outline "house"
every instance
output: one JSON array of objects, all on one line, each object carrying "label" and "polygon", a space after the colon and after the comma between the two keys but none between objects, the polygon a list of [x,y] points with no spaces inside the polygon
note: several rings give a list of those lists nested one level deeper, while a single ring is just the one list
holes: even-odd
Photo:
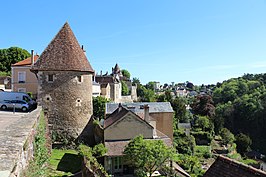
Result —
[{"label": "house", "polygon": [[28,58],[24,60],[20,61],[16,63],[11,65],[12,81],[11,86],[12,91],[17,92],[31,92],[33,97],[35,98],[37,97],[38,83],[36,75],[30,71],[30,70],[32,66],[37,60],[39,56],[38,55],[34,55],[34,51],[32,49],[31,53],[31,57]]},{"label": "house", "polygon": [[144,112],[144,116],[140,116],[135,112],[131,111],[133,110],[119,103],[118,106],[111,114],[109,114],[104,122],[104,144],[107,149],[107,153],[104,160],[104,164],[105,168],[109,174],[133,174],[133,169],[124,161],[123,156],[123,152],[126,146],[130,140],[137,136],[141,134],[145,139],[150,140],[161,140],[168,146],[172,146],[172,140],[168,136],[161,132],[157,128],[156,121],[150,116],[149,111],[149,105],[145,104],[143,107]]},{"label": "house", "polygon": [[[173,116],[174,112],[169,102],[136,102],[132,103],[122,103],[122,105],[136,114],[142,118],[144,118],[144,105],[148,105],[149,107],[149,115],[155,122],[156,120],[156,129],[158,130],[167,136],[172,140],[173,140]],[[117,103],[107,103],[106,106],[106,117],[107,117],[111,114],[118,108],[119,104]]]},{"label": "house", "polygon": [[94,72],[85,54],[83,49],[79,44],[75,36],[68,23],[65,23],[40,56],[36,63],[32,66],[31,71],[37,75],[39,80],[38,91],[38,100],[42,106],[47,117],[50,130],[53,137],[55,137],[54,142],[60,142],[60,143],[72,141],[80,138],[85,141],[85,140],[89,141],[93,136],[89,128],[84,130],[93,113],[92,98],[92,79]]},{"label": "house", "polygon": [[224,156],[220,155],[206,172],[203,177],[266,177],[266,172],[263,171],[250,166],[246,165],[242,163]]},{"label": "house", "polygon": [[11,77],[9,76],[0,76],[0,91],[11,91]]},{"label": "house", "polygon": [[[137,100],[137,95],[136,86],[133,86],[131,81],[130,79],[123,76],[119,66],[117,63],[113,69],[112,67],[112,71],[109,75],[107,71],[104,75],[101,70],[100,74],[95,76],[95,82],[99,83],[100,84],[101,92],[101,96],[109,99],[116,103],[123,102],[132,102]],[[125,82],[130,91],[130,95],[122,96],[122,81]]]}]

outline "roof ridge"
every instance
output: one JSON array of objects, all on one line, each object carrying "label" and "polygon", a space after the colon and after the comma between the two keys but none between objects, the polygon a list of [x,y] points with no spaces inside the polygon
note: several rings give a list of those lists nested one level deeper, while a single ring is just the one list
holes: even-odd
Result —
[{"label": "roof ridge", "polygon": [[249,165],[243,163],[234,159],[232,159],[228,157],[222,156],[224,155],[220,155],[219,154],[218,159],[226,162],[232,164],[233,162],[235,166],[236,165],[241,168],[245,170],[248,170],[254,172],[254,171],[260,173],[264,174],[265,176],[266,174],[266,172],[263,171],[259,169],[253,167]]}]

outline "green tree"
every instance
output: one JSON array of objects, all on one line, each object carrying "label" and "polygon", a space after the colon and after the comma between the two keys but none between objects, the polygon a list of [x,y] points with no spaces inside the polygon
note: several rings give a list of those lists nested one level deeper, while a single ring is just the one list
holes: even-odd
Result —
[{"label": "green tree", "polygon": [[107,150],[105,146],[101,143],[96,145],[95,145],[92,150],[93,157],[94,156],[97,158],[102,157],[106,154]]},{"label": "green tree", "polygon": [[183,130],[176,130],[174,133],[174,137],[173,144],[178,153],[182,154],[186,154],[191,155],[195,152],[194,151],[196,145],[195,138],[193,136],[189,135],[187,136]]},{"label": "green tree", "polygon": [[232,145],[235,139],[234,135],[230,132],[231,131],[226,128],[222,128],[220,132],[220,135],[222,139],[222,143],[225,145],[229,144]]},{"label": "green tree", "polygon": [[130,79],[131,74],[130,74],[128,70],[124,69],[121,70],[123,76],[127,78],[128,79]]},{"label": "green tree", "polygon": [[137,169],[137,175],[140,176],[147,176],[148,173],[150,177],[151,176],[153,172],[162,168],[172,159],[173,155],[173,150],[165,145],[162,140],[145,140],[142,136],[138,136],[129,142],[124,151],[124,153],[128,162]]},{"label": "green tree", "polygon": [[250,146],[252,145],[252,141],[249,136],[242,133],[239,134],[235,136],[236,140],[236,142],[235,140],[237,147],[237,151],[242,155],[250,150]]},{"label": "green tree", "polygon": [[128,95],[129,95],[129,89],[125,81],[121,81],[122,89],[122,94],[123,96]]},{"label": "green tree", "polygon": [[140,81],[139,78],[134,77],[132,80],[132,84],[136,86],[139,86],[140,85]]},{"label": "green tree", "polygon": [[25,59],[29,57],[30,57],[30,53],[26,50],[18,47],[11,47],[7,49],[0,49],[0,70],[1,72],[5,72],[10,74],[11,70],[11,65],[15,63]]},{"label": "green tree", "polygon": [[175,118],[180,122],[188,122],[188,116],[186,115],[187,113],[185,102],[185,100],[181,99],[183,98],[177,97],[171,101],[171,105],[175,113]]},{"label": "green tree", "polygon": [[156,97],[154,91],[149,89],[147,89],[143,86],[141,84],[138,88],[137,86],[137,94],[139,98],[139,101],[144,102],[154,102],[156,101]]},{"label": "green tree", "polygon": [[98,97],[93,97],[93,113],[94,117],[101,119],[104,119],[105,113],[105,111],[106,103],[110,101],[109,100],[100,96],[96,96]]},{"label": "green tree", "polygon": [[153,81],[148,82],[145,86],[146,88],[154,91],[155,89],[155,82]]}]

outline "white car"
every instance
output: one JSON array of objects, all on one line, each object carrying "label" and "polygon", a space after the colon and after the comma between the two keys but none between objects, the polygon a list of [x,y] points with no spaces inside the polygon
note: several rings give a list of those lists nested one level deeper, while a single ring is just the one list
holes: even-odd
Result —
[{"label": "white car", "polygon": [[24,112],[28,111],[29,109],[30,111],[31,106],[26,101],[20,100],[6,100],[0,103],[0,107],[2,110],[13,109],[15,106],[15,109],[19,109],[23,111]]}]

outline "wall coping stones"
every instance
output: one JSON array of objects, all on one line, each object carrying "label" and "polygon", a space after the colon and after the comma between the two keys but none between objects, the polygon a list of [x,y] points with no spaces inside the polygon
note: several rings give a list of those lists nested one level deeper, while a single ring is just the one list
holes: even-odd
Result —
[{"label": "wall coping stones", "polygon": [[[4,115],[6,119],[17,116],[15,121],[7,126],[0,130],[0,176],[3,177],[16,176],[20,176],[19,173],[27,166],[28,160],[32,157],[27,157],[33,155],[33,145],[27,146],[23,146],[27,143],[33,144],[31,142],[27,142],[30,138],[32,142],[34,139],[33,137],[39,116],[40,116],[41,108],[40,106],[33,111],[29,113],[24,114],[18,113],[7,115],[9,114]],[[32,153],[28,153],[28,149],[25,148],[31,148]]]}]

